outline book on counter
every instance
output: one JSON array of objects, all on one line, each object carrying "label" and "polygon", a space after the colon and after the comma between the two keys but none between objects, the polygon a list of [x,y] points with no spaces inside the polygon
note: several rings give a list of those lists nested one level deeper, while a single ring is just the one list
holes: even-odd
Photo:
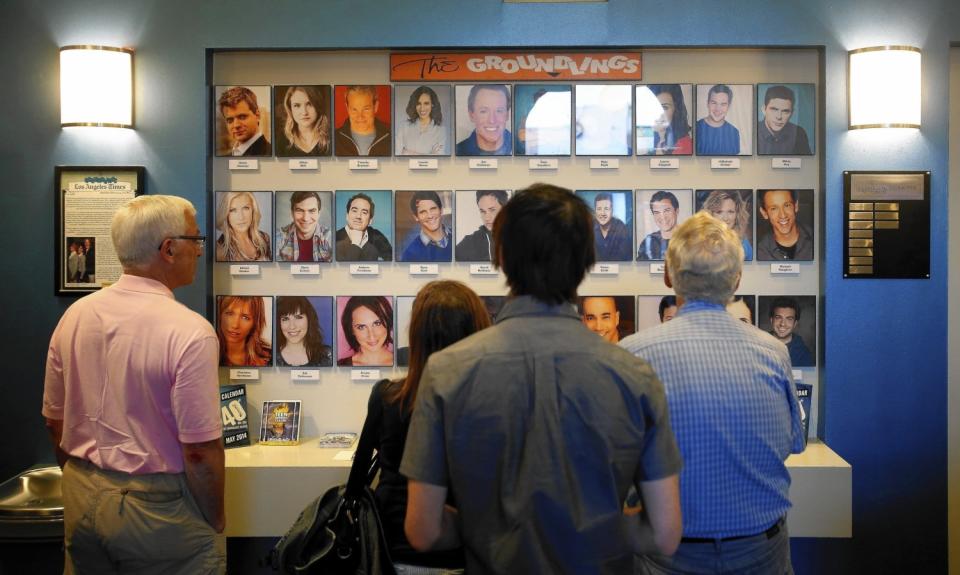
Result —
[{"label": "book on counter", "polygon": [[230,385],[220,386],[220,399],[222,423],[222,429],[224,448],[231,448],[250,445],[247,411],[246,392],[244,383],[236,385]]},{"label": "book on counter", "polygon": [[319,446],[325,448],[335,448],[344,449],[349,448],[353,445],[357,438],[357,434],[352,432],[330,432],[322,435],[319,441]]},{"label": "book on counter", "polygon": [[299,443],[300,437],[300,426],[301,402],[297,400],[273,400],[264,402],[262,408],[260,435],[260,443],[266,445],[295,445]]},{"label": "book on counter", "polygon": [[801,415],[804,431],[804,437],[807,438],[809,434],[809,415],[811,411],[812,389],[812,384],[800,383],[795,383],[798,401],[800,407]]}]

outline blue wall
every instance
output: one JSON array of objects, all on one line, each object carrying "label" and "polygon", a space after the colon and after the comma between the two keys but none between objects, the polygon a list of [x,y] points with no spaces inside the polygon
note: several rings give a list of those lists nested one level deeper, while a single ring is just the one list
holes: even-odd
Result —
[{"label": "blue wall", "polygon": [[[825,325],[825,440],[854,467],[854,539],[846,541],[795,540],[795,559],[799,572],[945,572],[946,566],[946,408],[947,116],[949,42],[960,39],[960,14],[955,2],[932,0],[899,1],[811,0],[806,2],[614,0],[598,5],[505,5],[496,0],[348,0],[264,2],[234,1],[8,0],[0,6],[1,77],[6,78],[0,121],[5,133],[0,143],[0,206],[5,252],[3,335],[7,371],[0,397],[0,476],[8,476],[36,461],[51,459],[39,414],[46,340],[69,300],[53,297],[53,166],[57,164],[145,164],[149,192],[179,194],[205,207],[206,116],[205,49],[247,47],[582,46],[627,45],[824,46],[826,82],[826,253],[823,270]],[[925,281],[843,281],[842,276],[842,171],[868,169],[932,170],[932,278]],[[136,50],[137,131],[60,130],[58,120],[58,46],[83,43],[133,46]],[[911,44],[923,49],[923,127],[920,131],[846,131],[846,50],[873,44]],[[205,277],[177,296],[195,309],[203,309]]]}]

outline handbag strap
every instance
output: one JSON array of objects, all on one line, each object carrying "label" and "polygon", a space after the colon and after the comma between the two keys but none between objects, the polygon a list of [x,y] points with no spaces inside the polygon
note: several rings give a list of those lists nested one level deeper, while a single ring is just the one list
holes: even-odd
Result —
[{"label": "handbag strap", "polygon": [[378,458],[373,454],[377,441],[383,416],[383,406],[381,397],[376,397],[368,404],[370,405],[360,436],[345,491],[344,497],[357,497],[364,487],[368,487],[372,482],[379,468]]}]

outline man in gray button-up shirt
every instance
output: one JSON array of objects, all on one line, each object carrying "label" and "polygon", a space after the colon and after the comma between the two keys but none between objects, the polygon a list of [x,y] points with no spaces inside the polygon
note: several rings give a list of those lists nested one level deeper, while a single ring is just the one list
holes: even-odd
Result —
[{"label": "man in gray button-up shirt", "polygon": [[[603,340],[583,325],[573,305],[578,285],[594,262],[591,213],[586,205],[568,190],[540,183],[517,194],[500,212],[494,225],[495,264],[504,271],[511,293],[494,326],[431,356],[421,380],[400,471],[409,478],[409,498],[405,529],[411,544],[420,551],[464,544],[468,573],[630,573],[635,552],[673,553],[681,533],[677,475],[682,464],[669,423],[662,385],[646,362]],[[637,486],[643,499],[643,511],[623,508],[629,487]],[[456,509],[445,505],[449,489],[457,503]]]}]

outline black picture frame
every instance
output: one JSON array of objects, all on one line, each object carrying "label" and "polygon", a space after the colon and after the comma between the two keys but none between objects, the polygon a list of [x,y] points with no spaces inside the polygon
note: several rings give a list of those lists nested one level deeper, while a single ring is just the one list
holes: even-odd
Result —
[{"label": "black picture frame", "polygon": [[[55,166],[54,177],[54,228],[56,232],[54,256],[55,296],[75,296],[89,294],[109,285],[118,279],[121,271],[119,260],[114,256],[108,256],[113,250],[97,250],[97,243],[112,242],[110,238],[109,222],[116,207],[128,200],[145,193],[145,166]],[[75,221],[72,212],[74,206],[67,207],[68,192],[82,192],[97,195],[98,204],[91,204],[92,215],[97,215],[96,223],[91,223],[89,218],[78,225],[81,229],[66,224]],[[83,277],[71,277],[71,267],[68,258],[68,237],[72,244],[78,241],[84,246],[85,256],[93,259],[93,270],[84,269]],[[97,274],[96,270],[110,269],[109,275]],[[76,197],[69,203],[84,202],[84,198]],[[72,274],[81,273],[75,267]]]}]

